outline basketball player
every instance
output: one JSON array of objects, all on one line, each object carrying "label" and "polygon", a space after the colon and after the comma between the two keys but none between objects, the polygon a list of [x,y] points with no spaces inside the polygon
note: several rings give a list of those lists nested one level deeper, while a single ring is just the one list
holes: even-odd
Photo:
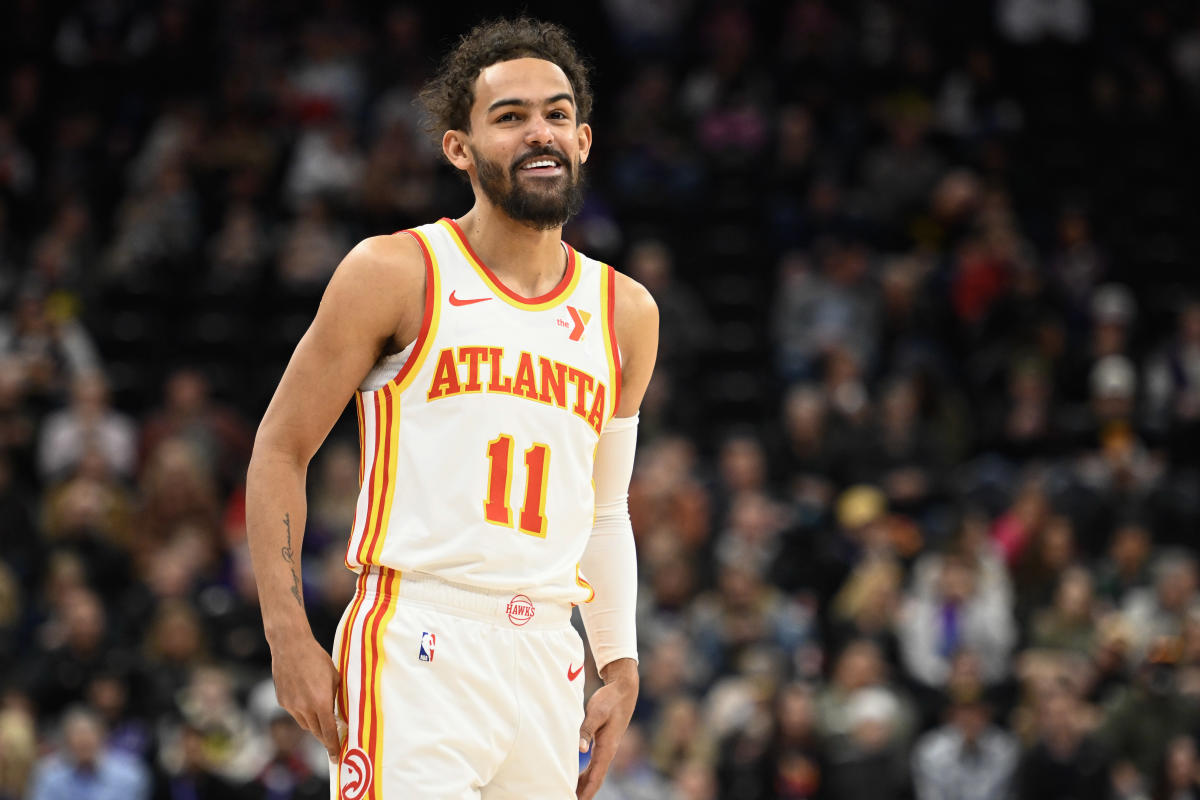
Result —
[{"label": "basketball player", "polygon": [[[638,685],[634,623],[636,564],[627,504],[639,406],[656,358],[658,313],[645,288],[561,242],[562,225],[581,205],[581,172],[593,139],[587,120],[592,100],[586,72],[563,30],[524,18],[482,25],[463,38],[421,97],[442,135],[443,154],[471,181],[476,203],[465,215],[359,243],[336,269],[310,328],[299,343],[259,428],[248,476],[248,531],[279,702],[325,745],[332,760],[330,796],[352,800],[593,798],[635,707]],[[340,624],[332,658],[314,640],[304,611],[300,559],[307,465],[350,398],[356,398],[362,452],[360,497],[345,562],[358,573],[357,591]],[[583,644],[569,623],[573,604],[579,604],[603,685],[583,708]],[[591,750],[590,764],[580,774],[577,754]]]}]

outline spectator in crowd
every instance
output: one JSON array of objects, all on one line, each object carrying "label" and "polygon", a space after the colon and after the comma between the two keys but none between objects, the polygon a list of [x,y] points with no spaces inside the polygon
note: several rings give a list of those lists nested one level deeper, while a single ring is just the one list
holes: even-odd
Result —
[{"label": "spectator in crowd", "polygon": [[1038,702],[1035,742],[1022,754],[1015,796],[1030,800],[1077,800],[1104,797],[1108,789],[1107,761],[1098,741],[1089,733],[1086,712],[1068,686],[1057,686],[1046,693]]},{"label": "spectator in crowd", "polygon": [[165,441],[173,439],[188,442],[209,473],[217,475],[226,491],[241,482],[240,467],[248,459],[251,435],[245,423],[236,412],[213,399],[211,384],[199,370],[185,368],[173,372],[165,382],[162,408],[147,419],[142,429],[139,447],[140,461],[145,462]]},{"label": "spectator in crowd", "polygon": [[1154,586],[1127,593],[1122,609],[1135,636],[1134,644],[1140,653],[1147,651],[1152,644],[1164,638],[1175,637],[1181,633],[1185,616],[1199,604],[1197,564],[1194,556],[1182,551],[1168,551],[1159,556],[1154,568]]},{"label": "spectator in crowd", "polygon": [[24,800],[37,757],[37,733],[35,723],[29,714],[18,707],[0,710],[0,800]]},{"label": "spectator in crowd", "polygon": [[151,788],[147,769],[139,760],[119,752],[105,750],[103,724],[95,713],[85,707],[74,707],[65,714],[62,721],[63,749],[59,752],[45,757],[39,762],[30,793],[31,800],[74,800],[81,797],[124,798],[131,800],[148,800]]},{"label": "spectator in crowd", "polygon": [[1015,641],[1015,630],[1011,610],[1004,595],[985,581],[981,581],[977,562],[968,555],[950,552],[942,555],[930,586],[917,586],[904,602],[899,628],[901,651],[908,673],[927,687],[941,687],[946,684],[953,656],[965,648],[977,654],[987,683],[994,684],[1005,678],[1009,671],[1009,657]]},{"label": "spectator in crowd", "polygon": [[1179,680],[1178,657],[1178,642],[1163,638],[1157,642],[1140,663],[1133,682],[1120,687],[1107,702],[1100,734],[1102,740],[1114,760],[1114,771],[1133,777],[1143,786],[1152,786],[1170,742],[1175,738],[1192,732],[1200,721],[1200,701],[1195,694],[1182,692]]},{"label": "spectator in crowd", "polygon": [[1151,535],[1145,524],[1135,520],[1119,524],[1112,533],[1107,555],[1096,568],[1097,589],[1099,594],[1110,606],[1120,608],[1131,591],[1147,588],[1151,583],[1150,556],[1152,546]]},{"label": "spectator in crowd", "polygon": [[647,757],[645,737],[638,723],[633,723],[627,730],[620,744],[605,782],[596,796],[597,800],[657,800],[668,793],[661,775],[652,767]]},{"label": "spectator in crowd", "polygon": [[1192,736],[1180,736],[1169,743],[1163,768],[1155,787],[1153,797],[1157,800],[1184,800],[1195,797],[1200,791],[1200,777],[1196,741]]},{"label": "spectator in crowd", "polygon": [[948,797],[964,800],[1004,798],[1012,791],[1019,753],[1016,741],[1011,735],[991,723],[992,709],[979,695],[961,695],[953,698],[946,724],[926,734],[916,742],[912,759],[913,778],[917,800],[935,800]]},{"label": "spectator in crowd", "polygon": [[92,338],[79,320],[66,315],[62,309],[53,308],[44,293],[35,287],[22,292],[10,314],[0,318],[0,354],[13,359],[20,369],[21,383],[26,394],[43,409],[60,398],[75,379],[98,370],[100,366],[99,356]]},{"label": "spectator in crowd", "polygon": [[67,707],[84,702],[88,677],[123,661],[126,655],[111,640],[105,607],[97,595],[84,586],[69,588],[45,626],[42,644],[30,653],[24,668],[24,683],[40,717],[47,720]]},{"label": "spectator in crowd", "polygon": [[286,712],[279,711],[269,721],[269,734],[271,753],[267,762],[249,786],[250,797],[263,800],[272,800],[285,797],[294,800],[321,800],[328,795],[328,782],[325,774],[316,774],[303,755],[305,733]]},{"label": "spectator in crowd", "polygon": [[181,730],[180,743],[181,757],[179,767],[170,771],[159,769],[154,776],[153,800],[241,800],[245,795],[237,784],[232,783],[212,770],[205,740],[206,734],[201,728],[186,723]]},{"label": "spectator in crowd", "polygon": [[1030,647],[1064,650],[1085,654],[1092,652],[1097,634],[1096,625],[1097,619],[1092,576],[1082,566],[1066,569],[1060,576],[1052,605],[1036,612],[1031,623]]}]

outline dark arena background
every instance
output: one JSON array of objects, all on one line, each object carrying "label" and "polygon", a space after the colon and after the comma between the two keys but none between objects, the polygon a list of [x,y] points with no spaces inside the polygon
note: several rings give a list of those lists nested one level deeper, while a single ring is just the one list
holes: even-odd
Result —
[{"label": "dark arena background", "polygon": [[[600,796],[606,800],[1193,798],[1200,796],[1200,601],[1195,544],[1200,521],[1200,6],[1189,0],[727,0],[606,0],[528,4],[525,11],[567,25],[594,65],[597,96],[587,204],[564,237],[645,283],[662,309],[660,364],[643,406],[631,508],[639,548],[641,693],[632,725]],[[412,96],[456,36],[497,8],[480,4],[104,0],[7,0],[0,16],[0,800],[327,798],[325,752],[276,706],[245,541],[243,485],[254,429],[334,267],[358,239],[466,212],[471,194],[423,136]],[[357,491],[357,445],[351,408],[312,464],[304,552],[305,597],[315,634],[328,646],[354,580],[341,564]]]}]

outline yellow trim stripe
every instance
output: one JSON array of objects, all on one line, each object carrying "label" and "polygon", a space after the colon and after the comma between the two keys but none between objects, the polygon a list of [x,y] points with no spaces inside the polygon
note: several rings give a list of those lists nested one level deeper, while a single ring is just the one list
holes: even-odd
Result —
[{"label": "yellow trim stripe", "polygon": [[374,644],[374,662],[371,668],[371,683],[373,699],[372,720],[373,745],[369,754],[374,774],[371,790],[372,800],[382,800],[382,776],[379,769],[385,762],[385,729],[383,723],[381,677],[386,658],[386,651],[384,645],[387,628],[397,609],[397,590],[403,575],[399,570],[384,570],[379,588],[384,594],[384,609],[383,616],[377,627]]},{"label": "yellow trim stripe", "polygon": [[366,572],[360,574],[356,582],[356,591],[344,629],[339,647],[339,676],[338,709],[348,728],[346,738],[342,745],[339,757],[339,773],[336,778],[338,797],[341,798],[340,764],[350,746],[358,746],[361,733],[358,729],[358,707],[361,702],[361,691],[351,691],[350,678],[352,666],[350,654],[365,594]]},{"label": "yellow trim stripe", "polygon": [[[389,599],[383,590],[387,573],[375,575],[374,588],[374,600],[364,619],[361,640],[361,660],[360,664],[362,684],[359,688],[362,706],[360,710],[361,726],[357,745],[367,754],[372,766],[372,773],[376,772],[378,763],[375,756],[375,748],[371,746],[372,737],[379,727],[381,693],[376,679],[378,674],[376,668],[382,643],[377,622],[382,614],[386,613],[386,604]],[[379,775],[373,775],[370,787],[363,800],[380,800]]]},{"label": "yellow trim stripe", "polygon": [[383,416],[380,391],[360,392],[365,412],[367,403],[371,404],[370,423],[374,428],[374,447],[368,470],[370,484],[364,525],[358,532],[357,542],[353,542],[354,562],[347,558],[347,565],[352,567],[369,564],[366,552],[370,538],[376,528],[382,504],[384,474],[383,444],[387,430]]},{"label": "yellow trim stripe", "polygon": [[614,350],[616,340],[615,329],[609,334],[616,322],[610,313],[608,299],[611,291],[615,294],[615,286],[610,286],[615,280],[615,272],[611,266],[604,264],[600,264],[601,281],[600,286],[602,329],[606,354],[609,368],[609,381],[607,402],[609,409],[606,419],[610,419],[616,414],[618,401],[620,396],[618,360],[619,356]]},{"label": "yellow trim stripe", "polygon": [[360,454],[358,483],[360,490],[363,482],[365,470],[365,454],[364,449],[365,439],[364,422],[363,401],[361,392],[356,392],[355,399],[355,403],[358,426],[358,439]]},{"label": "yellow trim stripe", "polygon": [[558,306],[573,294],[578,285],[582,271],[579,256],[571,249],[567,248],[567,258],[573,260],[573,268],[570,282],[550,300],[540,303],[521,302],[510,297],[507,289],[494,281],[487,271],[472,254],[449,221],[443,219],[438,222],[448,233],[462,255],[488,287],[492,290],[497,298],[516,308],[532,311],[540,311]]},{"label": "yellow trim stripe", "polygon": [[576,569],[576,584],[581,587],[587,589],[589,593],[588,598],[582,602],[586,603],[591,603],[595,597],[595,592],[592,586],[580,573],[580,566],[577,562]]},{"label": "yellow trim stripe", "polygon": [[381,429],[381,438],[385,438],[386,448],[379,451],[381,459],[385,452],[388,460],[383,473],[386,478],[386,487],[381,486],[381,504],[378,536],[369,533],[372,539],[363,538],[369,542],[366,563],[378,564],[389,529],[395,490],[399,443],[399,425],[400,399],[393,385],[385,385],[381,391],[386,412]]},{"label": "yellow trim stripe", "polygon": [[417,229],[407,231],[421,240],[430,259],[432,286],[427,287],[427,297],[432,297],[432,316],[429,326],[419,350],[410,356],[411,366],[404,371],[404,378],[398,383],[393,382],[399,392],[403,392],[411,386],[430,352],[437,332],[442,302],[440,271],[436,254],[426,235]]}]

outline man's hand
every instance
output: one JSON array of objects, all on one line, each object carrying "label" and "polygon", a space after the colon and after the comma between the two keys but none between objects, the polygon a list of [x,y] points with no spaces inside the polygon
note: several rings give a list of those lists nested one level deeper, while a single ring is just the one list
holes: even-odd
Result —
[{"label": "man's hand", "polygon": [[272,669],[278,702],[295,720],[300,726],[309,731],[321,741],[333,762],[339,759],[341,744],[335,718],[335,700],[339,678],[337,670],[329,654],[310,636],[292,639],[272,648]]},{"label": "man's hand", "polygon": [[591,747],[592,752],[589,764],[580,774],[577,786],[577,800],[591,800],[599,789],[630,721],[638,695],[639,681],[636,662],[631,659],[619,659],[605,666],[603,675],[606,685],[597,690],[588,702],[585,717],[580,730],[580,752],[586,752]]}]

